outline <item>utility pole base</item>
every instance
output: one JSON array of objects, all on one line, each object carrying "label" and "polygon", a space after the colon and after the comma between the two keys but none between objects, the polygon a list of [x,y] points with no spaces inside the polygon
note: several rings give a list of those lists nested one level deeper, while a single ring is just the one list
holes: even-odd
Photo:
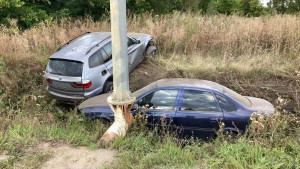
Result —
[{"label": "utility pole base", "polygon": [[133,122],[133,117],[130,111],[133,106],[133,105],[135,102],[135,98],[131,98],[131,99],[125,102],[117,102],[113,101],[111,95],[107,100],[110,106],[114,113],[114,122],[104,134],[100,139],[100,147],[101,147],[105,146],[103,145],[110,142],[114,139],[121,136],[125,136],[127,134],[126,133],[131,126]]}]

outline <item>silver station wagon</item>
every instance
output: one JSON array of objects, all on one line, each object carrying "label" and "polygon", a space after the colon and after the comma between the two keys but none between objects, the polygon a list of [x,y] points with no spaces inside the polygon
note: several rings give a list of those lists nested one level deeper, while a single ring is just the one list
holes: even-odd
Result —
[{"label": "silver station wagon", "polygon": [[[45,73],[45,77],[48,83],[47,88],[48,92],[55,98],[60,101],[73,102],[79,101],[88,98],[92,97],[101,93],[107,93],[113,91],[112,74],[112,55],[111,32],[88,32],[73,39],[61,47],[50,57]],[[154,56],[156,52],[156,48],[152,39],[151,35],[136,33],[128,33],[128,61],[129,71],[132,71],[139,64],[140,64],[146,55]]]}]

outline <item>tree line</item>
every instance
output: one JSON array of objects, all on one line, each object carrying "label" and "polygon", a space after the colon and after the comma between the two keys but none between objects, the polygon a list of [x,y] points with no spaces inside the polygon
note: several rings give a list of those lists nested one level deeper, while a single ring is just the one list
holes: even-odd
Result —
[{"label": "tree line", "polygon": [[[167,14],[176,11],[189,11],[212,15],[219,14],[231,15],[233,14],[242,16],[253,17],[270,14],[292,14],[299,13],[300,9],[300,0],[272,0],[265,6],[262,5],[259,0],[127,0],[127,9],[129,14],[141,14],[147,12],[156,15]],[[81,18],[88,17],[96,21],[109,16],[109,0],[0,0],[0,24],[9,27],[14,23],[20,28],[24,29],[29,28],[41,22],[64,18]]]}]

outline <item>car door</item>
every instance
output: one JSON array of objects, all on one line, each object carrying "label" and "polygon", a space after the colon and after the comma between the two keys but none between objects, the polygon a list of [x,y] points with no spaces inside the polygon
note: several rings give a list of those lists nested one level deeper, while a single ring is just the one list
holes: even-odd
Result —
[{"label": "car door", "polygon": [[174,109],[178,94],[178,89],[160,89],[151,92],[147,94],[137,101],[137,103],[140,108],[145,107],[147,107],[146,113],[147,119],[148,124],[152,126],[155,125],[161,126],[162,120],[165,120],[165,124],[169,126],[173,124],[173,119],[175,116],[175,111]]},{"label": "car door", "polygon": [[224,114],[224,118],[225,130],[240,131],[244,132],[249,122],[249,118],[251,113],[247,112],[245,112],[245,110],[238,108],[238,106],[232,102],[230,98],[221,94],[215,93],[217,94],[215,94],[220,106],[221,107]]},{"label": "car door", "polygon": [[92,86],[88,89],[86,90],[87,92],[94,91],[94,95],[99,94],[101,91],[102,87],[105,82],[105,81],[107,74],[108,71],[105,65],[103,65],[103,61],[101,56],[98,49],[98,51],[97,51],[89,57],[88,62],[88,63],[85,70],[84,71],[84,78],[89,80],[92,82]]},{"label": "car door", "polygon": [[111,74],[112,76],[113,70],[112,55],[112,45],[111,41],[109,42],[101,48],[100,53],[101,54],[104,65],[106,66],[108,71],[107,73]]},{"label": "car door", "polygon": [[143,60],[144,56],[144,51],[145,51],[143,43],[139,42],[138,44],[137,41],[138,40],[134,40],[129,37],[127,38],[128,52],[128,56],[129,70],[130,72]]},{"label": "car door", "polygon": [[176,117],[174,118],[174,122],[176,126],[181,127],[185,136],[189,136],[193,135],[202,138],[206,138],[211,136],[215,134],[215,133],[219,128],[219,122],[223,120],[223,115],[222,111],[221,111],[213,93],[209,91],[203,90],[190,89],[181,90],[183,91],[180,97],[180,105],[176,113]]},{"label": "car door", "polygon": [[[134,44],[131,38],[127,38],[128,52],[128,61],[129,71],[131,72],[134,68],[136,66],[133,66],[139,64],[136,62],[138,62],[135,57],[136,57],[136,53],[141,50],[141,44]],[[102,56],[104,62],[110,74],[114,73],[113,72],[112,54],[112,45],[111,41],[107,43],[107,44],[103,46],[102,50],[100,50],[100,52]]]}]

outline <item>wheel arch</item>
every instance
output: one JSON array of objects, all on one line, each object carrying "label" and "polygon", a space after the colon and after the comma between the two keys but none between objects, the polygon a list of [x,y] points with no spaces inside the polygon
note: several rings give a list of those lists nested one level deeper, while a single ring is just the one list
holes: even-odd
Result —
[{"label": "wheel arch", "polygon": [[104,85],[107,81],[112,82],[113,82],[113,75],[110,76],[106,79]]}]

